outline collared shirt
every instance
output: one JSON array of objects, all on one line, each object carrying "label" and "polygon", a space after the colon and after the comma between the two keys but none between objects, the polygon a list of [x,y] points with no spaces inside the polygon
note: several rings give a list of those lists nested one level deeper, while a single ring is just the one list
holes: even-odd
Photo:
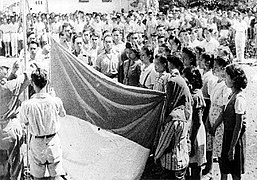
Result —
[{"label": "collared shirt", "polygon": [[152,89],[154,84],[154,82],[156,78],[157,76],[158,78],[158,75],[156,71],[155,72],[154,64],[152,63],[147,67],[145,69],[145,65],[142,66],[141,73],[139,81],[141,86],[144,87],[149,88],[147,89]]},{"label": "collared shirt", "polygon": [[66,114],[66,112],[63,106],[63,104],[60,98],[56,97],[54,97],[46,93],[38,93],[34,95],[33,94],[32,98],[22,103],[19,115],[19,118],[21,122],[26,124],[29,123],[29,129],[31,134],[35,136],[39,136],[50,135],[58,132],[60,125],[59,121],[58,116],[64,117]]},{"label": "collared shirt", "polygon": [[118,74],[119,58],[119,53],[113,50],[112,50],[110,54],[108,54],[105,52],[104,52],[98,56],[96,60],[96,64],[95,68],[102,73],[107,76],[110,77],[116,74]]},{"label": "collared shirt", "polygon": [[205,52],[214,53],[220,45],[218,41],[215,39],[213,38],[212,37],[210,41],[206,41],[206,39],[201,42],[200,45],[201,47],[205,48]]},{"label": "collared shirt", "polygon": [[27,75],[23,75],[15,79],[9,81],[3,82],[0,85],[0,121],[3,121],[8,119],[9,118],[16,116],[17,113],[17,109],[19,105],[19,101],[18,97],[19,95],[25,88],[29,83],[29,79],[28,79]]},{"label": "collared shirt", "polygon": [[210,99],[210,88],[214,87],[214,86],[218,79],[217,77],[213,75],[212,70],[210,70],[204,74],[203,75],[202,77],[203,81],[203,85],[202,89],[203,95],[205,99]]}]

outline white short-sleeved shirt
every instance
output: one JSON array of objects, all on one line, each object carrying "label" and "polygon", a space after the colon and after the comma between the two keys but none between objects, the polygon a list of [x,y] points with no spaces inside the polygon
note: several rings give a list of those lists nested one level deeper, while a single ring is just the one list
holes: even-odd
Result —
[{"label": "white short-sleeved shirt", "polygon": [[148,88],[152,88],[154,84],[156,77],[158,77],[158,73],[155,70],[154,65],[152,62],[148,67],[144,68],[146,67],[143,65],[141,70],[140,81],[139,79],[140,84]]},{"label": "white short-sleeved shirt", "polygon": [[29,129],[31,134],[35,136],[41,136],[53,134],[58,132],[60,127],[59,118],[58,116],[64,117],[66,114],[66,112],[63,106],[63,104],[60,98],[51,96],[47,93],[38,93],[34,95],[33,95],[31,99],[28,100],[23,102],[20,109],[19,118],[22,123],[29,123]]},{"label": "white short-sleeved shirt", "polygon": [[241,93],[237,94],[237,95],[234,107],[235,109],[235,113],[238,114],[245,114],[246,110],[246,103],[245,96]]}]

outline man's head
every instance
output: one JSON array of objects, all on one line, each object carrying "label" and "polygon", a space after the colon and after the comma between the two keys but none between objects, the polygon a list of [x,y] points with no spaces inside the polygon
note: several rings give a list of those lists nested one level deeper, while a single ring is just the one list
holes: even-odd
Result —
[{"label": "man's head", "polygon": [[114,28],[112,32],[112,34],[114,42],[116,42],[116,43],[120,41],[121,39],[121,33],[119,29],[118,28]]},{"label": "man's head", "polygon": [[71,37],[72,31],[71,27],[69,23],[64,23],[62,26],[62,30],[65,35],[68,41]]},{"label": "man's head", "polygon": [[28,43],[30,43],[32,41],[36,41],[36,36],[35,32],[32,32],[28,33]]},{"label": "man's head", "polygon": [[74,37],[73,35],[73,41],[75,49],[75,51],[80,52],[82,49],[83,41],[82,36],[75,35]]},{"label": "man's head", "polygon": [[135,44],[140,44],[142,43],[138,41],[140,41],[139,34],[137,32],[133,32],[132,37],[131,35],[132,42],[137,43]]},{"label": "man's head", "polygon": [[38,43],[34,41],[31,41],[29,44],[29,50],[31,59],[34,59],[36,55],[36,53],[38,49]]},{"label": "man's head", "polygon": [[92,45],[94,47],[96,47],[98,45],[99,41],[100,35],[96,33],[93,33],[91,37]]},{"label": "man's head", "polygon": [[32,82],[32,84],[35,90],[36,90],[37,87],[39,90],[43,89],[46,85],[48,81],[47,73],[46,70],[38,68],[36,70],[32,72],[31,76]]},{"label": "man's head", "polygon": [[104,47],[107,52],[110,52],[113,46],[113,40],[112,36],[108,34],[108,36],[107,34],[104,38]]},{"label": "man's head", "polygon": [[84,29],[82,35],[84,42],[89,42],[91,34],[91,33],[90,29]]}]

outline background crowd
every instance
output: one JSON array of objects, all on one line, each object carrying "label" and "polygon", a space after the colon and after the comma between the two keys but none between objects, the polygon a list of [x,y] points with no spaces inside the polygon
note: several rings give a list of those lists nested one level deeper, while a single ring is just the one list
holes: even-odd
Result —
[{"label": "background crowd", "polygon": [[[245,58],[255,58],[257,45],[257,13],[233,11],[221,11],[217,10],[173,8],[166,13],[149,11],[146,13],[131,11],[127,13],[123,12],[114,12],[110,14],[76,12],[68,14],[48,14],[40,13],[27,15],[28,43],[27,47],[23,48],[23,29],[21,23],[21,18],[17,15],[2,18],[0,29],[2,33],[1,39],[2,43],[1,55],[23,58],[26,50],[28,63],[42,62],[49,58],[50,48],[49,39],[50,35],[82,62],[92,67],[112,79],[126,85],[147,88],[167,93],[167,109],[164,113],[165,120],[159,130],[159,137],[154,146],[145,169],[151,168],[157,177],[163,179],[201,179],[203,174],[206,179],[212,178],[212,169],[213,161],[219,161],[222,179],[226,179],[228,174],[232,174],[233,179],[239,179],[244,172],[245,152],[245,128],[244,124],[245,106],[245,99],[243,91],[247,84],[247,80],[244,71],[234,62],[244,62]],[[151,157],[154,157],[155,163],[152,162]]]}]

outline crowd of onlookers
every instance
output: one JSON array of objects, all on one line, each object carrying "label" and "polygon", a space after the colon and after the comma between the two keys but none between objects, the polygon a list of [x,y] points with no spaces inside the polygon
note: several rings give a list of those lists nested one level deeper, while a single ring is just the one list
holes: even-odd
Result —
[{"label": "crowd of onlookers", "polygon": [[[127,36],[131,33],[137,33],[140,39],[141,43],[151,42],[158,38],[158,36],[164,36],[166,41],[171,34],[173,34],[180,39],[182,46],[196,47],[205,39],[203,29],[207,29],[211,31],[211,35],[212,41],[217,40],[219,44],[229,46],[234,56],[241,60],[243,55],[247,58],[252,58],[256,56],[255,51],[257,42],[257,29],[256,25],[257,19],[257,13],[253,12],[225,11],[217,10],[209,11],[201,8],[195,9],[174,8],[164,13],[161,12],[157,13],[151,11],[143,12],[130,11],[127,13],[122,12],[104,13],[86,13],[81,11],[77,11],[73,13],[61,14],[52,13],[48,14],[44,13],[32,13],[27,15],[27,31],[34,32],[40,47],[42,47],[42,41],[47,41],[47,33],[59,34],[62,30],[64,24],[69,25],[72,34],[82,35],[84,40],[83,31],[85,30],[90,31],[90,35],[95,34],[101,39],[105,31],[111,32],[115,29],[119,29],[122,42],[127,42]],[[2,15],[0,18],[0,29],[1,33],[0,40],[1,54],[7,57],[17,57],[23,47],[23,38],[22,18],[15,13],[11,15]],[[159,32],[156,31],[158,26]]]},{"label": "crowd of onlookers", "polygon": [[[257,12],[253,14],[236,11],[221,11],[215,10],[174,8],[165,13],[160,12],[156,14],[150,10],[145,13],[133,11],[106,14],[100,13],[86,13],[79,11],[69,14],[41,13],[27,15],[27,29],[28,47],[26,47],[28,61],[43,61],[49,57],[50,48],[49,41],[49,34],[82,62],[94,68],[110,78],[126,85],[147,88],[167,93],[167,106],[164,115],[165,119],[159,132],[159,140],[153,149],[156,165],[152,165],[149,159],[145,169],[150,167],[157,171],[158,178],[167,179],[181,179],[185,177],[193,179],[201,179],[203,174],[206,179],[212,178],[212,172],[213,160],[218,160],[222,178],[226,179],[227,174],[232,174],[233,179],[239,179],[244,172],[245,152],[245,128],[244,124],[245,106],[245,99],[243,91],[247,84],[247,80],[244,71],[234,62],[243,62],[247,58],[256,56],[257,40]],[[18,56],[23,59],[25,50],[22,46],[22,34],[23,30],[18,16],[13,16],[8,19],[3,17],[0,29],[2,33],[2,49],[5,56]]]}]

